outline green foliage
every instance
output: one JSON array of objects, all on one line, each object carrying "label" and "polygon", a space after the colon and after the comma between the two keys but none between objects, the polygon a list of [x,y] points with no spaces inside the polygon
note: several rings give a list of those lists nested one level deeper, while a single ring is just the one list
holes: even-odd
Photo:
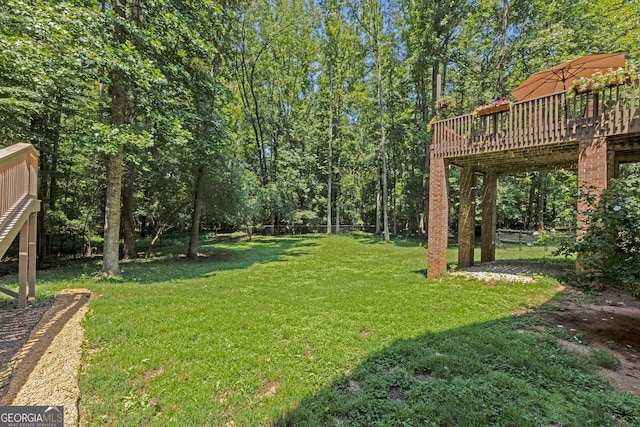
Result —
[{"label": "green foliage", "polygon": [[337,419],[354,426],[386,425],[391,426],[416,425],[486,425],[507,426],[516,425],[543,426],[551,424],[596,426],[605,425],[633,425],[638,422],[640,406],[632,396],[608,390],[593,373],[598,366],[587,358],[579,359],[558,347],[553,337],[531,333],[536,326],[536,320],[528,317],[465,327],[443,333],[428,334],[409,340],[401,340],[371,356],[353,372],[340,378],[328,388],[303,402],[301,406],[288,414],[278,425],[286,426],[305,425],[310,426],[333,425]]},{"label": "green foliage", "polygon": [[[40,153],[40,196],[43,200],[45,233],[82,233],[88,237],[103,234],[105,157],[123,149],[135,232],[139,236],[154,232],[165,226],[179,231],[189,227],[196,170],[206,165],[203,227],[325,222],[328,204],[337,223],[375,224],[379,189],[387,183],[390,222],[397,233],[417,234],[427,205],[429,132],[428,123],[435,116],[436,74],[442,76],[441,99],[458,101],[448,115],[468,113],[483,100],[504,97],[530,74],[587,52],[626,51],[631,63],[638,61],[638,2],[600,1],[495,1],[397,2],[326,0],[264,1],[124,2],[5,0],[0,7],[0,146],[20,141],[32,142]],[[500,228],[538,228],[534,202],[542,200],[544,227],[572,227],[575,213],[575,173],[554,172],[500,178],[497,215]],[[111,122],[111,91],[115,79],[125,89],[124,121],[116,125]],[[451,229],[456,227],[457,172],[451,172]],[[378,166],[382,130],[386,136],[387,170]],[[378,62],[381,66],[382,116],[378,110]],[[329,112],[332,116],[332,152],[328,154]],[[114,4],[127,5],[118,15]],[[331,176],[331,200],[327,200]]]},{"label": "green foliage", "polygon": [[588,232],[578,241],[571,241],[565,242],[561,249],[562,254],[577,253],[580,263],[584,266],[585,272],[583,279],[595,280],[604,285],[617,285],[628,289],[636,295],[640,295],[640,179],[637,166],[629,170],[625,175],[613,181],[611,187],[603,192],[597,203],[591,194],[582,195],[588,203],[596,208],[587,213]]},{"label": "green foliage", "polygon": [[608,351],[592,350],[590,356],[591,358],[596,365],[602,368],[611,370],[616,371],[620,368],[621,364],[619,359]]}]

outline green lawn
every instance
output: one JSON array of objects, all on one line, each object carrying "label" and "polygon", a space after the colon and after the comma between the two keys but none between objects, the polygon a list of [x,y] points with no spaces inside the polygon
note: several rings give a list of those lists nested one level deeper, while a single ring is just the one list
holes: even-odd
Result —
[{"label": "green lawn", "polygon": [[[84,323],[87,335],[80,383],[83,418],[86,425],[226,426],[292,425],[414,426],[427,425],[639,425],[640,403],[630,395],[613,391],[594,374],[598,357],[580,358],[570,355],[556,345],[552,334],[535,329],[540,319],[530,315],[515,317],[511,313],[544,303],[555,296],[559,283],[547,278],[531,284],[501,282],[489,284],[459,277],[425,280],[426,248],[417,243],[399,240],[392,244],[381,244],[374,237],[299,237],[257,238],[253,241],[209,240],[201,249],[209,256],[197,262],[170,256],[121,264],[126,279],[107,281],[92,277],[99,265],[82,263],[68,269],[41,272],[38,279],[38,295],[50,295],[65,287],[87,287],[96,294]],[[517,248],[499,251],[498,258],[524,258]],[[527,255],[535,259],[545,255],[541,252]]]}]

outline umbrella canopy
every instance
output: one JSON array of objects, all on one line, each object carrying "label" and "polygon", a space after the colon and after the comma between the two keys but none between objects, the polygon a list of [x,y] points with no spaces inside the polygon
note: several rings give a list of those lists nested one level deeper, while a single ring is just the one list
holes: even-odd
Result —
[{"label": "umbrella canopy", "polygon": [[604,54],[583,56],[579,58],[563,63],[532,75],[524,82],[510,93],[519,101],[530,99],[565,91],[571,87],[573,81],[581,77],[589,77],[597,70],[605,70],[609,68],[617,69],[625,65],[625,53],[615,53],[613,54]]}]

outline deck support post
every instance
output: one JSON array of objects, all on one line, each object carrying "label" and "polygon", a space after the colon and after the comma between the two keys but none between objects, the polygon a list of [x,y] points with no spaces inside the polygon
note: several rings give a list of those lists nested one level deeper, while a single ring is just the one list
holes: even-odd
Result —
[{"label": "deck support post", "polygon": [[428,259],[427,278],[437,278],[447,271],[448,222],[448,213],[449,209],[448,200],[448,165],[444,158],[435,158],[432,154],[430,164],[429,187],[428,240]]},{"label": "deck support post", "polygon": [[37,242],[37,213],[31,214],[28,222],[29,226],[28,245],[28,270],[27,274],[28,292],[28,299],[35,299],[36,266]]},{"label": "deck support post", "polygon": [[18,301],[17,308],[25,308],[27,304],[27,300],[35,298],[36,259],[37,214],[38,213],[32,213],[19,231],[19,253],[18,276],[18,291],[17,295]]},{"label": "deck support post", "polygon": [[580,143],[578,157],[578,186],[581,191],[593,197],[591,201],[581,197],[578,201],[577,235],[579,240],[586,233],[588,224],[588,216],[584,213],[597,208],[599,197],[602,192],[609,187],[609,182],[615,175],[615,161],[614,153],[609,153],[607,141],[606,137],[581,140]]},{"label": "deck support post", "polygon": [[28,259],[29,239],[29,220],[22,227],[19,234],[19,254],[18,277],[18,308],[25,308],[27,303],[27,287],[28,265],[29,257]]},{"label": "deck support post", "polygon": [[[578,189],[591,196],[589,201],[584,197],[579,197],[577,209],[578,210],[576,239],[582,240],[588,231],[588,217],[587,212],[597,208],[600,194],[609,187],[610,180],[616,175],[615,153],[608,151],[607,137],[598,137],[591,139],[587,139],[580,141],[578,157]],[[582,271],[583,267],[579,258],[576,262],[576,271]]]},{"label": "deck support post", "polygon": [[462,167],[460,175],[460,192],[459,215],[458,238],[458,268],[463,268],[473,266],[474,262],[475,230],[475,219],[476,171],[470,167]]},{"label": "deck support post", "polygon": [[496,210],[497,188],[497,174],[490,169],[483,178],[482,211],[481,238],[481,262],[488,262],[495,261],[496,235]]}]

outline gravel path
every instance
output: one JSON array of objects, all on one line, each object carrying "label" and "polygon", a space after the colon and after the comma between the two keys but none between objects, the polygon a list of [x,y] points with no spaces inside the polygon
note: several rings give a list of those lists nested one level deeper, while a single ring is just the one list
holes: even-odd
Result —
[{"label": "gravel path", "polygon": [[13,358],[15,365],[12,370],[8,389],[0,401],[0,405],[11,405],[64,406],[65,414],[65,426],[78,426],[77,402],[79,393],[77,379],[80,366],[84,333],[81,323],[88,308],[88,303],[91,293],[86,289],[63,290],[55,299],[53,304],[33,330],[23,347]]},{"label": "gravel path", "polygon": [[574,268],[572,264],[555,262],[517,261],[495,261],[480,264],[467,268],[453,272],[452,274],[476,278],[489,281],[496,280],[505,280],[529,283],[535,281],[534,276],[544,275],[545,276],[558,277]]}]

